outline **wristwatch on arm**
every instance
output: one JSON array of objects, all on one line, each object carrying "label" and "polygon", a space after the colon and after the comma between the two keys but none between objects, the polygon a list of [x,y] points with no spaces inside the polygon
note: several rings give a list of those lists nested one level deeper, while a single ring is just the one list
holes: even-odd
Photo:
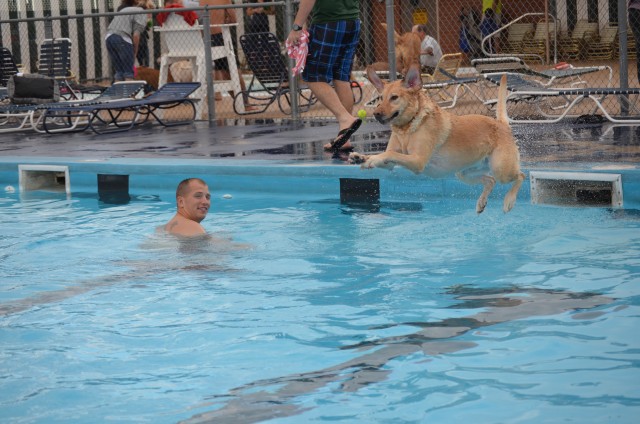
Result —
[{"label": "wristwatch on arm", "polygon": [[304,28],[303,27],[299,25],[294,23],[292,27],[292,30],[295,31],[300,31]]}]

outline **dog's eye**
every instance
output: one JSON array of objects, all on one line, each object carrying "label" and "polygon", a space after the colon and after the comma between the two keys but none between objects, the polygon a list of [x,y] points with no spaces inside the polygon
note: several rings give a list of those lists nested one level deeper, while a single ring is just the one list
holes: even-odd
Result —
[{"label": "dog's eye", "polygon": [[390,101],[394,101],[398,99],[399,96],[397,95],[391,95],[390,97]]}]

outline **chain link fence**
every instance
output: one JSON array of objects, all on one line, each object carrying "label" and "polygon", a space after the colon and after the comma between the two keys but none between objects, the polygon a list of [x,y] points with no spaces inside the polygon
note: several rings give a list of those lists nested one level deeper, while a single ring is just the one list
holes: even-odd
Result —
[{"label": "chain link fence", "polygon": [[[508,66],[526,69],[530,77],[553,86],[619,87],[637,86],[634,38],[628,29],[626,0],[460,0],[455,2],[440,0],[361,0],[362,32],[352,75],[355,109],[373,110],[377,95],[365,77],[367,65],[382,70],[403,70],[398,58],[400,38],[418,24],[438,42],[447,62],[441,64],[446,76],[468,77],[476,75],[482,65],[499,69],[503,62],[492,62],[486,58],[517,57],[517,61]],[[164,12],[164,0],[157,0],[157,9],[147,11],[149,24],[142,40],[137,59],[139,77],[155,88],[160,84],[161,58],[168,53],[163,37],[171,37],[173,47],[182,45],[184,57],[172,50],[173,59],[167,61],[171,80],[184,81],[198,79],[207,84],[201,119],[272,118],[293,117],[297,119],[333,118],[301,81],[290,80],[291,63],[284,49],[284,41],[298,4],[290,0],[268,2],[229,0],[229,7],[202,6],[196,1],[182,0],[187,10],[193,10],[200,17],[198,31],[164,32],[158,23],[158,15]],[[82,85],[110,85],[113,73],[105,45],[107,28],[119,5],[120,0],[4,0],[0,6],[0,44],[9,50],[23,72],[36,73],[42,68],[38,55],[45,40],[65,38],[70,40],[71,50],[68,77]],[[489,100],[495,97],[495,87],[481,81],[429,90],[433,98],[454,113],[494,114]],[[546,79],[541,72],[556,68],[594,67],[598,70],[569,78]],[[208,26],[220,34],[210,39],[202,26]],[[425,74],[422,80],[429,81],[445,77]],[[509,113],[524,114],[533,113],[525,107]],[[194,69],[203,57],[205,72]],[[604,104],[615,112],[616,104]]]}]

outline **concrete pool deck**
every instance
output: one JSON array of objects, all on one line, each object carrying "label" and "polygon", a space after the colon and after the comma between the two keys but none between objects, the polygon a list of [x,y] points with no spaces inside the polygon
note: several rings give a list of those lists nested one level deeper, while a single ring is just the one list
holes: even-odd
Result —
[{"label": "concrete pool deck", "polygon": [[[184,126],[164,128],[156,124],[145,124],[126,132],[107,135],[97,135],[89,131],[78,133],[49,135],[32,132],[5,133],[0,135],[0,157],[7,159],[19,157],[38,158],[56,158],[104,160],[121,158],[138,159],[237,159],[295,161],[309,163],[347,164],[346,154],[334,155],[323,151],[322,146],[334,138],[338,130],[335,122],[327,120],[296,122],[285,120],[220,120],[214,126],[203,120]],[[577,167],[586,163],[624,164],[640,168],[640,126],[617,126],[606,123],[580,124],[567,122],[560,124],[519,124],[512,127],[520,149],[522,164],[573,164]],[[390,134],[389,127],[373,121],[366,121],[354,136],[353,143],[356,151],[372,153],[384,150]]]}]

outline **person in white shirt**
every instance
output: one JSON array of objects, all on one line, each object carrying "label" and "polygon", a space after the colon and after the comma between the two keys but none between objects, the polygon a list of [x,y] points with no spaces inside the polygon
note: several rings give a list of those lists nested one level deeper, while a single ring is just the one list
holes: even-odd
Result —
[{"label": "person in white shirt", "polygon": [[432,37],[427,34],[427,29],[425,25],[413,25],[412,32],[417,34],[420,37],[421,43],[420,61],[423,72],[433,74],[438,63],[443,54],[439,43]]}]

